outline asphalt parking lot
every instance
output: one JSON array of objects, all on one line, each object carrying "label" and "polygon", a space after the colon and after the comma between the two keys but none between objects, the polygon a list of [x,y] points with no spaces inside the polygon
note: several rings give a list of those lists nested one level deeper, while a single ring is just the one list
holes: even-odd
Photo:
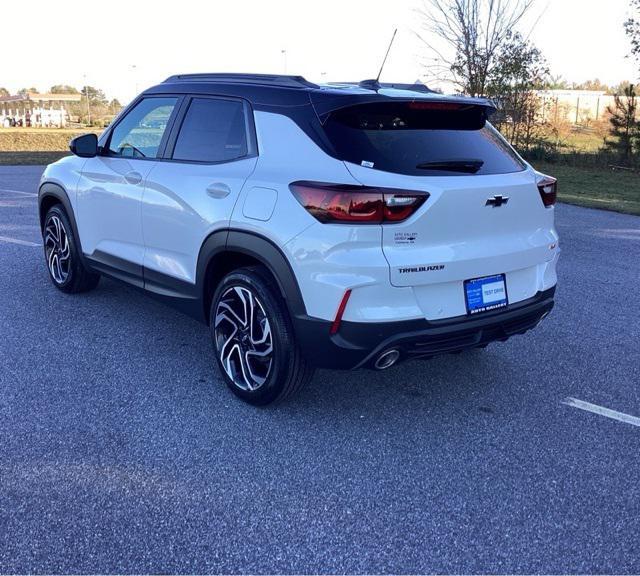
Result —
[{"label": "asphalt parking lot", "polygon": [[207,328],[127,287],[105,279],[94,292],[79,296],[62,295],[50,285],[42,257],[35,195],[41,167],[0,167],[0,572],[181,572],[357,572],[640,573],[640,421],[583,410],[566,403],[570,397],[640,419],[640,218],[564,205],[556,208],[562,253],[556,309],[536,330],[480,351],[403,364],[386,372],[319,372],[308,389],[278,408],[254,409],[235,399],[215,373]]}]

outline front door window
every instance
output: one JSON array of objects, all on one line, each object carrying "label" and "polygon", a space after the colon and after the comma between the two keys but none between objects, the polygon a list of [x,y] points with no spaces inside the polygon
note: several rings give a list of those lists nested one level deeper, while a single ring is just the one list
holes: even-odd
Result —
[{"label": "front door window", "polygon": [[119,122],[112,132],[107,149],[107,155],[129,158],[157,158],[161,143],[177,101],[176,97],[150,97],[142,100]]}]

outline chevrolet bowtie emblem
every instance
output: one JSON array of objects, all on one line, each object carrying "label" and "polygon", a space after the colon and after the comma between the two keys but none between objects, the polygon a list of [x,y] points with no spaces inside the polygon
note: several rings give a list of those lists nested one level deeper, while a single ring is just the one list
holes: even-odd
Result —
[{"label": "chevrolet bowtie emblem", "polygon": [[487,199],[485,205],[488,206],[490,205],[494,207],[499,207],[508,202],[509,198],[509,197],[504,196],[500,195],[497,195]]}]

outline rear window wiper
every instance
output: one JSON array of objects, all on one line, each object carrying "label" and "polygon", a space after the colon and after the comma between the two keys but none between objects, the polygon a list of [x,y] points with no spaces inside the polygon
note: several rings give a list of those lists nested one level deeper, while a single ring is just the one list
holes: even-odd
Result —
[{"label": "rear window wiper", "polygon": [[421,163],[416,166],[417,169],[449,171],[468,173],[476,173],[483,166],[484,161],[477,159],[462,159],[458,160],[444,160],[430,161]]}]

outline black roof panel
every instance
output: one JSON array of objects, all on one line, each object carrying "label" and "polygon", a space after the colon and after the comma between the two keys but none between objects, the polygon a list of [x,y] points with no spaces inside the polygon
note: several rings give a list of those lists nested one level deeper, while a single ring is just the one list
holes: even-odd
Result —
[{"label": "black roof panel", "polygon": [[495,106],[489,99],[458,96],[447,96],[439,94],[420,84],[393,84],[381,83],[375,88],[369,82],[357,83],[314,84],[301,76],[283,75],[227,73],[204,73],[200,74],[182,74],[170,76],[162,83],[146,90],[146,94],[164,94],[177,93],[227,96],[243,98],[259,109],[276,108],[313,105],[317,114],[321,117],[338,108],[362,103],[413,99],[456,102],[486,107],[495,110]]},{"label": "black roof panel", "polygon": [[164,81],[165,83],[188,82],[211,82],[273,86],[292,88],[318,88],[318,85],[307,81],[303,76],[286,75],[252,74],[238,73],[198,73],[194,74],[181,74],[171,76]]}]

